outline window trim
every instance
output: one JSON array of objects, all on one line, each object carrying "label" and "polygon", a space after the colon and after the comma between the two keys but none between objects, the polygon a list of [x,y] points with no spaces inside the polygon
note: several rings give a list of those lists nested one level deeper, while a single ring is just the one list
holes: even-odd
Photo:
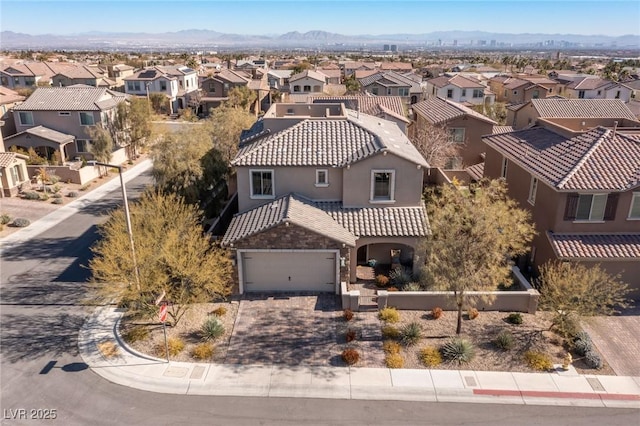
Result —
[{"label": "window trim", "polygon": [[[80,126],[91,126],[95,125],[95,118],[93,114],[93,113],[88,112],[84,111],[79,111],[78,114]],[[92,123],[90,124],[83,124],[82,121],[82,115],[84,114],[91,117]]]},{"label": "window trim", "polygon": [[[250,196],[251,199],[274,199],[276,191],[275,190],[275,176],[274,169],[250,169],[249,172]],[[263,173],[268,171],[271,175],[271,188],[272,194],[268,195],[258,194],[259,195],[254,194],[253,179],[253,173]]]},{"label": "window trim", "polygon": [[[396,171],[393,169],[371,169],[370,192],[370,197],[369,202],[375,204],[391,204],[395,203],[395,179]],[[376,174],[380,174],[382,173],[386,173],[390,174],[389,185],[389,198],[374,198],[375,188],[375,178]]]},{"label": "window trim", "polygon": [[632,217],[631,214],[633,209],[634,203],[634,202],[638,203],[639,209],[640,207],[640,192],[633,192],[632,195],[631,202],[629,207],[629,211],[627,215],[627,220],[634,221],[640,221],[640,215],[636,217]]},{"label": "window trim", "polygon": [[71,114],[71,112],[65,111],[59,111],[58,114],[58,116],[70,116]]},{"label": "window trim", "polygon": [[534,206],[537,192],[538,183],[539,183],[538,179],[534,176],[531,176],[530,186],[529,191],[528,200],[527,198],[528,203]]},{"label": "window trim", "polygon": [[[574,222],[583,223],[604,223],[607,211],[607,206],[609,194],[607,193],[579,193],[577,202]],[[589,214],[588,219],[578,218],[578,211],[580,203],[580,196],[591,196],[591,201],[589,210]],[[602,217],[592,218],[594,205],[594,197],[604,197],[604,204],[602,213]]]},{"label": "window trim", "polygon": [[[18,113],[19,121],[21,126],[34,126],[34,122],[33,115],[32,111],[19,111]],[[30,117],[30,123],[27,123],[23,122],[22,118],[22,114],[24,114],[29,117]]]},{"label": "window trim", "polygon": [[[328,187],[329,185],[329,178],[328,169],[316,169],[315,172],[315,186],[318,187]],[[325,182],[320,182],[319,177],[320,173],[324,173],[325,178]]]},{"label": "window trim", "polygon": [[[90,149],[91,145],[91,140],[89,139],[76,139],[75,142],[76,152],[79,153],[91,153]],[[84,141],[86,144],[85,148],[87,149],[85,150],[80,150],[78,144],[79,141]]]},{"label": "window trim", "polygon": [[[463,144],[465,143],[466,135],[466,129],[463,127],[450,127],[452,128],[448,128],[451,138],[452,142],[456,143],[457,144]],[[454,138],[455,132],[453,131],[459,131],[461,130],[462,132],[462,139],[461,141],[457,141],[455,137]]]}]

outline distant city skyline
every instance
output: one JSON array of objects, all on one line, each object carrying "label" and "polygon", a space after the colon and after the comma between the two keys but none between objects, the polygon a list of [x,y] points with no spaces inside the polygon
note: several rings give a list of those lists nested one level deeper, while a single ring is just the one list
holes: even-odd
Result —
[{"label": "distant city skyline", "polygon": [[202,0],[196,1],[114,0],[110,1],[92,0],[59,1],[54,0],[0,0],[0,25],[2,30],[38,35],[43,34],[67,35],[93,31],[108,32],[135,32],[156,33],[194,29],[204,29],[227,33],[255,35],[281,34],[293,31],[303,32],[318,30],[347,35],[410,34],[457,30],[509,33],[575,34],[615,36],[640,34],[640,4],[637,0],[604,2],[595,0],[531,1],[518,0],[478,1],[417,1],[362,0],[286,1],[233,1]]}]

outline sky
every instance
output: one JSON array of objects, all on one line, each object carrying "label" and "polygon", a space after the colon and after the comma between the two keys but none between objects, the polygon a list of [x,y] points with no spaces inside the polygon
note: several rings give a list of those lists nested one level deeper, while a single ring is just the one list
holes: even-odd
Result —
[{"label": "sky", "polygon": [[513,33],[576,34],[615,36],[640,33],[640,1],[568,0],[498,0],[494,1],[466,0],[433,1],[429,0],[398,1],[388,0],[328,0],[320,1],[292,0],[280,1],[262,0],[244,1],[201,0],[193,1],[174,0],[167,2],[160,0],[76,0],[68,1],[46,0],[0,0],[0,29],[31,34],[73,34],[94,31],[117,32],[143,32],[154,33],[192,29],[204,29],[227,33],[259,35],[281,34],[292,31],[302,32],[319,30],[348,35],[409,33],[417,34],[435,31],[462,30]]}]

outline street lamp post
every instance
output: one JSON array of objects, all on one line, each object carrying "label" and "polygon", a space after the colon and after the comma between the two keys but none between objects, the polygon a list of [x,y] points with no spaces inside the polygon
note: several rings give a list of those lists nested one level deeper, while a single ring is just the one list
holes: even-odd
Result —
[{"label": "street lamp post", "polygon": [[127,197],[125,185],[123,178],[122,170],[122,166],[118,165],[114,165],[95,161],[90,161],[89,163],[95,166],[103,166],[112,168],[116,168],[118,170],[122,193],[126,222],[127,230],[129,238],[136,282],[136,287],[139,292],[141,290],[140,285],[140,280],[135,251],[135,248],[132,230],[130,214]]}]

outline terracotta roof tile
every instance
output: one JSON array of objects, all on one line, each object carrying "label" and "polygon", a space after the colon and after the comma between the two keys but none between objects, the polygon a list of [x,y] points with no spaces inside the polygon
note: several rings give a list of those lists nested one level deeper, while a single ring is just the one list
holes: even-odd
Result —
[{"label": "terracotta roof tile", "polygon": [[355,110],[374,116],[379,116],[379,106],[382,106],[400,117],[405,117],[404,104],[401,97],[397,96],[384,96],[362,95],[330,96],[316,95],[312,95],[308,97],[308,101],[312,103],[344,103],[347,109]]},{"label": "terracotta roof tile", "polygon": [[37,88],[25,101],[13,109],[20,111],[97,111],[107,109],[125,100],[127,95],[123,93],[111,91],[105,88],[96,88],[88,86],[73,86],[71,87],[65,87]]},{"label": "terracotta roof tile", "polygon": [[636,118],[626,105],[619,99],[568,99],[547,98],[543,99],[532,99],[531,103],[541,118],[625,118],[631,120],[635,120]]},{"label": "terracotta roof tile", "polygon": [[9,166],[12,165],[16,158],[16,153],[12,152],[0,152],[0,167],[4,168]]},{"label": "terracotta roof tile", "polygon": [[460,117],[467,116],[475,118],[482,121],[496,125],[496,122],[470,108],[455,102],[437,97],[430,97],[430,98],[412,105],[412,109],[418,114],[422,116],[433,124],[440,124]]},{"label": "terracotta roof tile", "polygon": [[565,260],[583,260],[587,259],[606,260],[621,260],[626,259],[633,260],[640,259],[640,233],[612,234],[558,234],[547,231],[547,236],[558,258]]}]

